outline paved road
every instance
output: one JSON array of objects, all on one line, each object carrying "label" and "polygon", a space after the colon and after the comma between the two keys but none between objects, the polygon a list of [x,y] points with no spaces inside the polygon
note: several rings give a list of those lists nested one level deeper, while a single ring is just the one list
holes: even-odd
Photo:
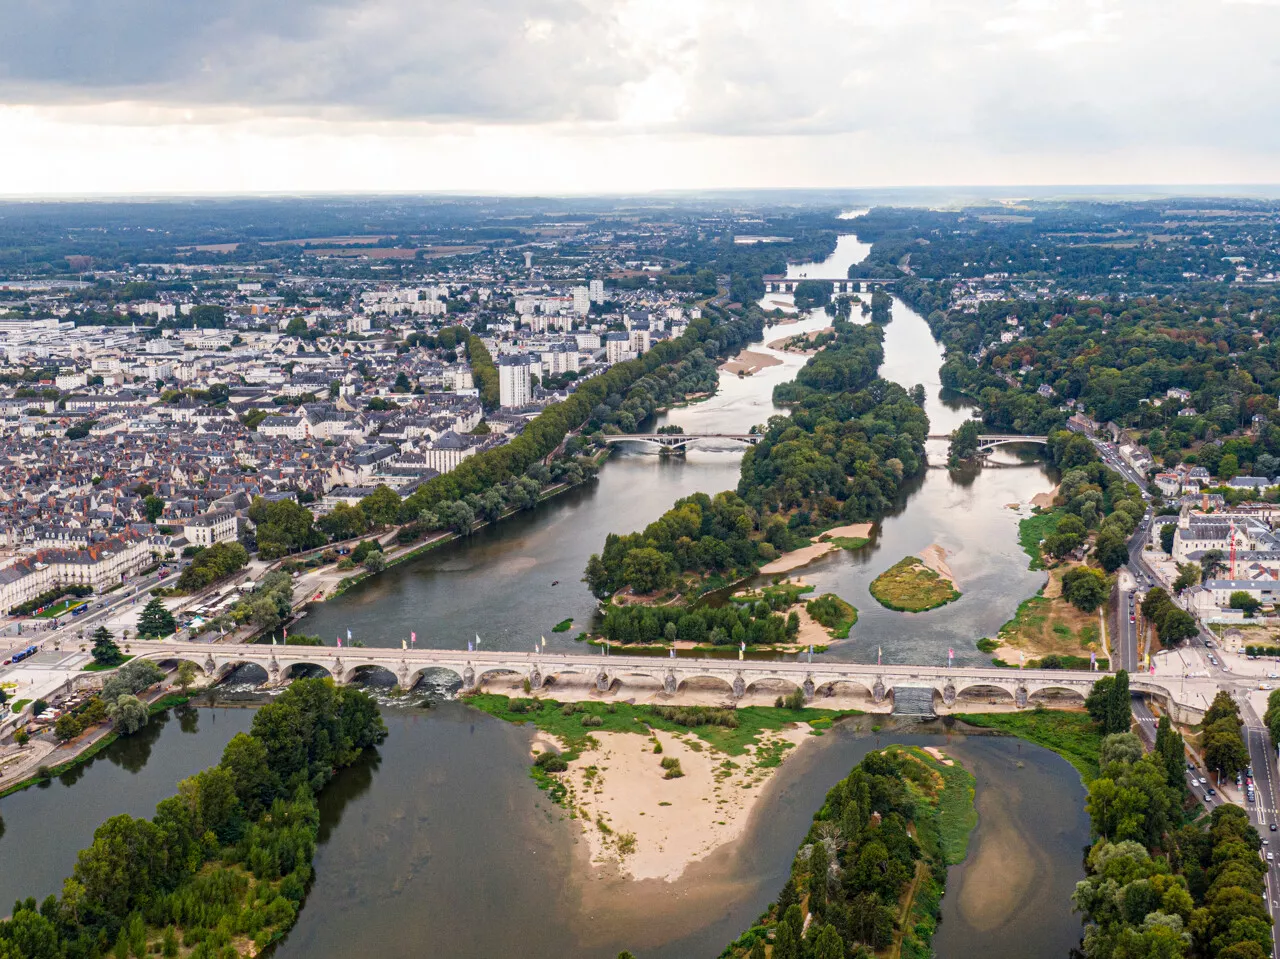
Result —
[{"label": "paved road", "polygon": [[[1245,805],[1265,844],[1261,854],[1274,857],[1280,851],[1280,831],[1275,831],[1280,813],[1280,798],[1277,793],[1276,753],[1271,743],[1269,734],[1244,694],[1238,696],[1246,723],[1244,731],[1250,754],[1256,795],[1256,801]],[[1280,859],[1271,858],[1267,862],[1266,893],[1268,907],[1273,920],[1273,955],[1280,954],[1280,940],[1276,931],[1280,924]]]}]

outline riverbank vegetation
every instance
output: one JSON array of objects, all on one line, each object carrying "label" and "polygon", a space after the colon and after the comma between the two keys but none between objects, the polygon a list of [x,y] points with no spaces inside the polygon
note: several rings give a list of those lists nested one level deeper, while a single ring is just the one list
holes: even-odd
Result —
[{"label": "riverbank vegetation", "polygon": [[0,924],[0,955],[39,959],[88,959],[101,956],[187,955],[204,959],[254,955],[292,926],[310,879],[319,821],[315,795],[337,771],[387,735],[373,699],[351,687],[337,688],[328,680],[299,680],[255,715],[251,732],[233,737],[218,765],[180,782],[178,794],[160,803],[152,820],[116,815],[97,829],[92,846],[82,851],[60,897],[18,902],[12,917]]},{"label": "riverbank vegetation", "polygon": [[901,386],[876,378],[883,355],[883,329],[877,324],[859,326],[838,322],[831,342],[807,361],[794,382],[776,386],[774,401],[791,407],[791,417],[773,416],[761,433],[761,440],[744,454],[738,489],[711,497],[701,494],[678,501],[672,509],[638,533],[607,536],[603,551],[590,559],[583,578],[597,597],[603,598],[625,589],[637,593],[671,592],[687,596],[709,586],[747,576],[782,553],[808,545],[810,538],[836,525],[877,520],[891,508],[905,481],[923,470],[927,417]]},{"label": "riverbank vegetation", "polygon": [[810,617],[828,630],[833,639],[847,639],[852,626],[857,622],[857,610],[849,603],[832,593],[827,593],[808,602],[805,608]]},{"label": "riverbank vegetation", "polygon": [[869,586],[870,594],[886,608],[906,612],[919,612],[934,609],[959,599],[962,595],[951,580],[929,568],[918,557],[910,556],[903,559],[876,577]]},{"label": "riverbank vegetation", "polygon": [[998,730],[1018,737],[1056,752],[1075,767],[1086,784],[1098,776],[1099,755],[1103,733],[1100,725],[1085,713],[1046,709],[1038,706],[1029,710],[995,713],[956,713],[954,718],[974,727]]},{"label": "riverbank vegetation", "polygon": [[791,873],[779,896],[757,923],[723,952],[722,959],[755,959],[768,955],[778,959],[869,957],[874,953],[927,958],[938,920],[947,867],[965,859],[969,835],[977,820],[973,805],[974,777],[959,765],[945,763],[919,749],[894,747],[867,755],[847,777],[830,790],[792,864]]},{"label": "riverbank vegetation", "polygon": [[653,729],[674,733],[690,732],[713,748],[730,756],[739,756],[755,745],[766,732],[776,732],[796,723],[831,722],[844,717],[862,715],[861,711],[755,706],[728,708],[589,702],[563,703],[551,698],[513,698],[498,694],[476,693],[465,697],[468,704],[500,719],[517,724],[529,723],[560,740],[567,747],[563,757],[570,760],[592,746],[592,732],[622,732],[649,735]]}]

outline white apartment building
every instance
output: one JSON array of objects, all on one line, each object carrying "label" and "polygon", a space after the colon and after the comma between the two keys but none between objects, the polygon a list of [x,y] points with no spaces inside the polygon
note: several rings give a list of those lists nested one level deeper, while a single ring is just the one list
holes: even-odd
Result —
[{"label": "white apartment building", "polygon": [[604,285],[602,280],[598,279],[594,279],[589,282],[588,288],[590,301],[597,304],[603,304],[605,300],[604,293]]},{"label": "white apartment building", "polygon": [[500,393],[500,405],[504,408],[518,408],[528,404],[532,396],[532,388],[531,377],[534,358],[527,354],[501,356],[498,362]]},{"label": "white apartment building", "polygon": [[636,358],[635,353],[631,348],[631,339],[630,334],[623,332],[611,332],[604,335],[604,344],[606,351],[606,360],[610,365]]},{"label": "white apartment building", "polygon": [[578,315],[585,315],[589,314],[591,301],[590,297],[589,288],[585,286],[572,287],[572,304],[573,312]]}]

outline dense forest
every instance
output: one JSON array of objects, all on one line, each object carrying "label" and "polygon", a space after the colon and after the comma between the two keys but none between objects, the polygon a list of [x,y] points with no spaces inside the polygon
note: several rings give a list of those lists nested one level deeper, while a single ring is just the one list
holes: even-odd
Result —
[{"label": "dense forest", "polygon": [[96,830],[92,846],[80,852],[73,874],[65,881],[62,896],[16,903],[12,918],[0,923],[0,956],[4,959],[84,959],[110,954],[121,957],[157,954],[212,959],[241,954],[232,942],[263,948],[292,926],[310,880],[319,823],[315,794],[342,768],[387,736],[374,700],[361,691],[322,679],[303,679],[256,712],[250,733],[233,737],[216,766],[178,783],[178,794],[160,802],[152,819],[115,815]]},{"label": "dense forest", "polygon": [[944,765],[921,751],[892,747],[870,754],[830,790],[791,866],[791,874],[777,899],[755,925],[725,950],[724,957],[747,959],[868,959],[894,947],[902,957],[928,957],[948,865],[963,860],[969,833],[976,821],[972,805],[974,778],[961,767]]}]

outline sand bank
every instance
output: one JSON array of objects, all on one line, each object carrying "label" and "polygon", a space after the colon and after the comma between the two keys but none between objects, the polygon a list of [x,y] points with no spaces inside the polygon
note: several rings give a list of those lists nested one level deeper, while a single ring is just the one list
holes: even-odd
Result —
[{"label": "sand bank", "polygon": [[795,341],[805,340],[810,345],[821,333],[834,333],[834,327],[826,327],[803,334],[795,334],[775,340],[767,344],[768,348],[781,351],[804,353],[814,352],[813,349],[797,342],[791,346],[787,346]]},{"label": "sand bank", "polygon": [[[635,880],[658,879],[670,882],[678,878],[688,866],[743,835],[751,811],[762,794],[762,786],[778,768],[758,765],[759,759],[771,754],[780,740],[798,746],[810,739],[808,725],[798,724],[793,728],[765,735],[748,754],[732,757],[714,750],[692,734],[655,733],[653,737],[627,733],[595,733],[599,746],[582,754],[565,775],[571,786],[570,800],[575,809],[594,864],[614,869]],[[683,776],[667,780],[662,759],[678,759]],[[656,739],[662,746],[661,754],[654,753]]]},{"label": "sand bank", "polygon": [[781,365],[782,360],[768,354],[756,352],[749,350],[743,350],[734,358],[722,364],[718,369],[733,374],[751,375],[763,369],[774,366]]},{"label": "sand bank", "polygon": [[925,565],[940,576],[955,584],[955,577],[946,561],[947,550],[935,543],[916,554]]},{"label": "sand bank", "polygon": [[1046,509],[1052,507],[1056,498],[1059,487],[1055,486],[1051,491],[1039,493],[1032,497],[1030,501],[1030,506]]},{"label": "sand bank", "polygon": [[784,553],[779,558],[761,566],[760,573],[767,575],[792,571],[801,567],[830,552],[842,548],[829,540],[837,538],[853,538],[866,539],[870,537],[873,526],[871,523],[857,523],[831,529],[820,534],[820,542]]}]

